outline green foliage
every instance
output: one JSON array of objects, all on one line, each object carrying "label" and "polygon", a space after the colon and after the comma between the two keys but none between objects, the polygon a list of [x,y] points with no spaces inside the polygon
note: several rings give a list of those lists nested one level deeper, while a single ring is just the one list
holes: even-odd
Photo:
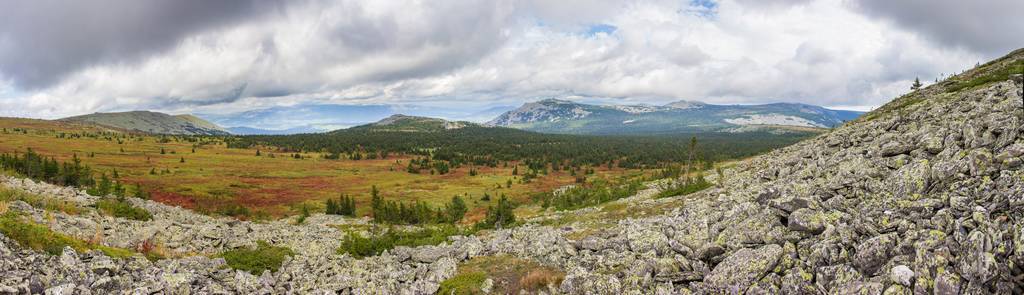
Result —
[{"label": "green foliage", "polygon": [[553,207],[557,210],[569,210],[582,208],[596,205],[634,195],[642,188],[642,184],[639,180],[623,181],[616,183],[600,180],[588,184],[576,186],[565,190],[561,192],[550,192],[541,194],[538,198],[542,203],[543,208]]},{"label": "green foliage", "polygon": [[397,201],[385,200],[380,195],[375,185],[371,192],[371,210],[375,223],[402,224],[422,224],[445,223],[453,224],[461,221],[468,209],[463,199],[457,196],[452,198],[451,202],[447,204],[442,208],[435,208],[423,201],[419,201],[409,204]]},{"label": "green foliage", "polygon": [[445,209],[447,220],[444,222],[452,223],[456,223],[462,220],[467,212],[468,208],[464,200],[460,197],[454,196],[450,203],[446,204]]},{"label": "green foliage", "polygon": [[486,294],[480,289],[483,283],[487,278],[487,274],[479,271],[474,271],[472,272],[460,273],[446,280],[441,282],[440,288],[437,294],[452,294],[465,295]]},{"label": "green foliage", "polygon": [[290,248],[273,246],[264,241],[257,241],[257,247],[254,249],[237,249],[228,251],[218,255],[223,258],[231,268],[248,272],[255,275],[261,274],[267,270],[274,272],[278,271],[286,256],[294,256],[295,254]]},{"label": "green foliage", "polygon": [[301,211],[299,216],[298,216],[296,220],[296,224],[304,224],[306,219],[311,215],[308,206],[304,205],[301,207]]},{"label": "green foliage", "polygon": [[149,212],[142,208],[135,207],[125,200],[121,199],[101,198],[96,204],[97,209],[107,215],[123,218],[142,221],[147,221],[152,220],[152,216]]},{"label": "green foliage", "polygon": [[112,183],[105,173],[101,175],[100,180],[94,187],[87,190],[87,193],[94,196],[106,196],[114,192]]},{"label": "green foliage", "polygon": [[74,154],[71,162],[58,162],[53,158],[46,159],[29,148],[23,156],[3,154],[0,154],[0,168],[12,171],[29,178],[59,185],[79,187],[85,187],[93,185],[94,182],[91,170],[88,166],[81,164],[81,160]]},{"label": "green foliage", "polygon": [[669,197],[686,195],[703,190],[714,185],[711,183],[706,181],[703,176],[698,176],[693,179],[682,184],[678,184],[674,186],[668,188],[660,192],[655,198],[664,198]]},{"label": "green foliage", "polygon": [[474,226],[478,229],[487,229],[507,227],[514,225],[516,221],[516,217],[514,213],[515,206],[506,196],[502,195],[499,200],[497,206],[488,206],[487,212],[484,220],[481,221]]},{"label": "green foliage", "polygon": [[372,232],[369,238],[353,231],[348,232],[337,252],[339,254],[348,254],[358,258],[377,255],[386,250],[392,249],[398,246],[403,246],[414,247],[428,245],[436,245],[445,242],[449,236],[470,234],[450,225],[443,225],[441,226],[424,228],[419,230],[411,231],[400,231],[393,228],[386,229],[382,232]]},{"label": "green foliage", "polygon": [[333,199],[329,199],[325,201],[326,208],[325,213],[328,214],[348,216],[355,216],[356,208],[355,203],[355,199],[349,196],[345,195],[341,195],[337,201]]}]

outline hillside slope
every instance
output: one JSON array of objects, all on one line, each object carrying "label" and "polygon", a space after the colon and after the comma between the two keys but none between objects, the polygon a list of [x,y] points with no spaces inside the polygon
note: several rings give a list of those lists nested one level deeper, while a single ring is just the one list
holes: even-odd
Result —
[{"label": "hillside slope", "polygon": [[[1022,101],[1017,85],[1007,80],[1009,72],[1024,70],[1024,49],[1006,57],[897,99],[870,114],[817,137],[751,159],[725,171],[708,175],[718,186],[686,196],[652,199],[663,184],[652,182],[652,188],[600,208],[548,213],[521,226],[455,237],[437,246],[399,247],[380,255],[361,259],[332,254],[341,231],[336,225],[354,220],[317,214],[300,224],[287,221],[260,223],[203,217],[182,209],[137,199],[128,200],[154,213],[154,221],[137,222],[91,214],[73,215],[34,208],[18,200],[8,206],[60,232],[84,239],[100,235],[104,244],[128,248],[150,238],[165,242],[164,247],[184,253],[214,253],[223,249],[253,244],[258,239],[299,250],[299,255],[286,261],[279,271],[258,276],[226,269],[222,260],[199,256],[149,263],[142,259],[113,260],[97,252],[79,254],[69,248],[59,258],[25,250],[5,238],[0,239],[0,286],[15,293],[50,288],[85,286],[106,294],[161,290],[200,293],[341,293],[428,294],[437,292],[442,282],[457,275],[460,263],[477,256],[515,256],[566,271],[563,279],[546,293],[594,294],[1024,294],[1024,153]],[[44,194],[89,208],[97,199],[76,191],[0,176],[5,185]],[[33,275],[56,274],[57,280],[34,281]]]},{"label": "hillside slope", "polygon": [[550,133],[591,134],[643,134],[728,131],[733,132],[748,130],[745,126],[763,126],[767,125],[824,128],[829,128],[853,119],[862,114],[858,112],[833,110],[811,105],[786,103],[758,105],[715,105],[692,101],[680,101],[662,106],[644,105],[592,105],[554,99],[547,99],[525,104],[517,109],[504,113],[486,124],[493,126],[501,126]]},{"label": "hillside slope", "polygon": [[145,111],[134,111],[130,112],[106,113],[97,113],[60,119],[60,121],[83,123],[88,123],[128,130],[138,131],[156,134],[195,135],[228,135],[228,131],[214,124],[192,115],[170,115],[162,113]]}]

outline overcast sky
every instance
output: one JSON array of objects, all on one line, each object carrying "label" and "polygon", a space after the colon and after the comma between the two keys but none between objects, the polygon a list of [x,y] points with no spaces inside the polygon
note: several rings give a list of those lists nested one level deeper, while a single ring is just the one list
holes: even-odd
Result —
[{"label": "overcast sky", "polygon": [[719,103],[799,102],[842,108],[877,106],[906,91],[915,76],[927,81],[1002,55],[1024,45],[1024,1],[1014,0],[680,0],[672,1],[478,0],[365,1],[115,0],[79,1],[49,0],[0,0],[0,116],[51,118],[95,112],[146,109],[177,113],[223,113],[297,104],[406,104],[467,109],[511,105],[551,97],[620,103],[662,103],[682,99]]}]

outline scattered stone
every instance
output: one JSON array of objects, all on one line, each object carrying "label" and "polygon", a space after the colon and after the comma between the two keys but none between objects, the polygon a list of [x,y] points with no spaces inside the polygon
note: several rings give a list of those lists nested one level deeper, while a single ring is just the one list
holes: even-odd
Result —
[{"label": "scattered stone", "polygon": [[907,287],[912,287],[913,281],[915,274],[908,266],[904,265],[897,265],[891,269],[890,274],[890,279],[894,282]]}]

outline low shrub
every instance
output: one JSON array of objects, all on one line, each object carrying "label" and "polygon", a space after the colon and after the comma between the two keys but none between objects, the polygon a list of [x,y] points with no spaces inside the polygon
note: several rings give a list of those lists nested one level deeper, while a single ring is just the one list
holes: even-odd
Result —
[{"label": "low shrub", "polygon": [[442,282],[439,290],[436,294],[468,295],[485,294],[481,289],[482,284],[487,278],[487,274],[483,272],[475,271],[474,272],[460,273]]},{"label": "low shrub", "polygon": [[596,181],[592,183],[578,186],[559,192],[546,193],[538,197],[542,202],[542,207],[546,208],[553,207],[557,210],[570,210],[593,206],[607,202],[616,200],[634,195],[643,187],[641,182],[636,180],[615,183],[604,181]]},{"label": "low shrub", "polygon": [[291,249],[284,247],[272,246],[264,241],[258,241],[256,249],[238,249],[227,251],[218,256],[225,259],[229,267],[239,270],[245,271],[258,276],[267,270],[274,272],[278,271],[286,256],[294,256],[295,254]]},{"label": "low shrub", "polygon": [[663,198],[677,196],[686,195],[703,190],[714,185],[711,183],[706,181],[702,176],[699,176],[694,179],[688,183],[682,184],[678,184],[663,190],[654,197],[657,198]]},{"label": "low shrub", "polygon": [[462,235],[469,234],[469,232],[463,231],[454,226],[446,225],[412,231],[402,231],[391,228],[383,232],[371,233],[370,237],[366,237],[356,232],[350,230],[337,251],[338,254],[349,254],[356,258],[378,255],[384,251],[400,246],[404,246],[413,247],[427,245],[436,245],[445,242],[449,236]]},{"label": "low shrub", "polygon": [[105,198],[96,202],[96,208],[105,214],[111,216],[135,220],[142,221],[147,221],[152,220],[152,215],[144,209],[136,207],[124,200]]}]

